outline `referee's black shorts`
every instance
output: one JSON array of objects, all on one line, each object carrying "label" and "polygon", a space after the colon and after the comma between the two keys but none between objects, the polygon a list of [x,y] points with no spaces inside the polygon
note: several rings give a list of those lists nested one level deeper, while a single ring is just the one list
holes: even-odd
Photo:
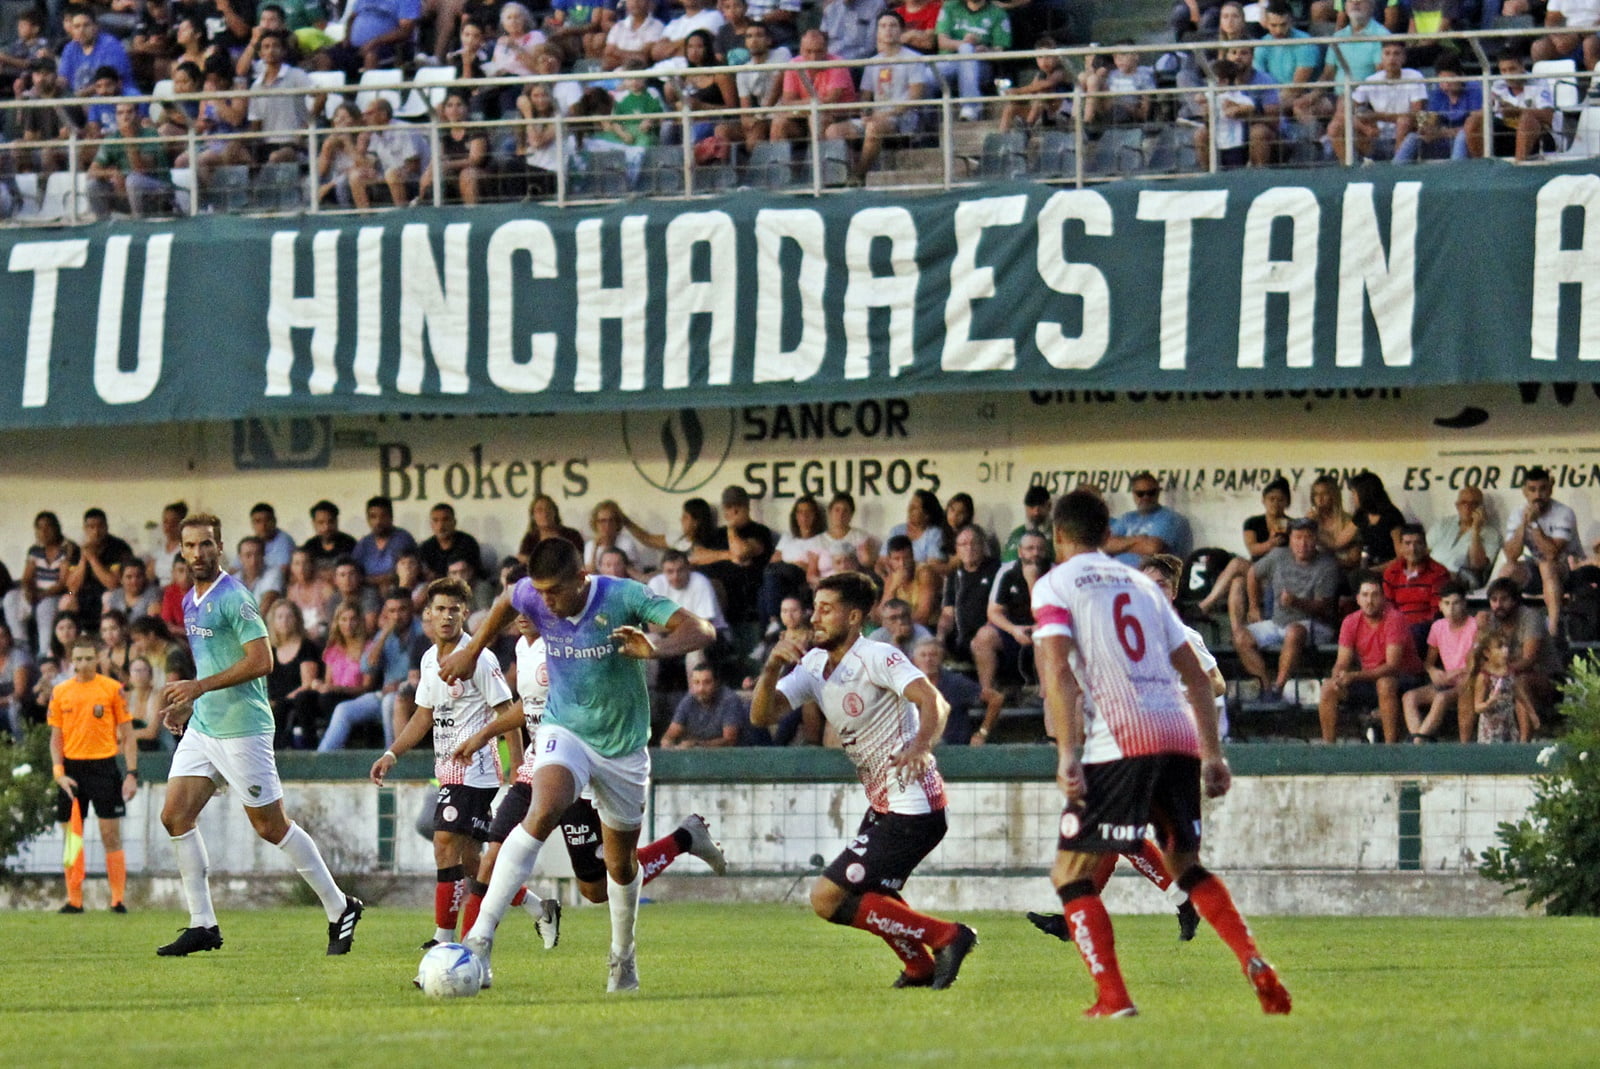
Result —
[{"label": "referee's black shorts", "polygon": [[[115,757],[85,760],[69,758],[63,760],[65,775],[76,782],[81,814],[86,817],[91,802],[96,816],[103,819],[119,818],[125,815],[126,809],[121,790],[123,774]],[[71,820],[72,798],[66,791],[58,788],[56,803],[57,822],[66,823]]]}]

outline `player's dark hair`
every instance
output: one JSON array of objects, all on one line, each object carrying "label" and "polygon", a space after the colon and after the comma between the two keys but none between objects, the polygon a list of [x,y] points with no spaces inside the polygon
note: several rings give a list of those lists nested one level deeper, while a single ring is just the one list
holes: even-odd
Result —
[{"label": "player's dark hair", "polygon": [[703,547],[709,544],[716,535],[717,525],[715,515],[708,501],[702,498],[692,498],[685,501],[681,511],[692,519],[694,528],[691,538],[694,545]]},{"label": "player's dark hair", "polygon": [[193,527],[209,526],[212,530],[213,536],[220,545],[222,538],[220,519],[212,514],[201,512],[187,514],[180,525],[180,531]]},{"label": "player's dark hair", "polygon": [[543,580],[556,580],[574,577],[580,574],[582,563],[578,549],[570,542],[563,538],[544,538],[535,547],[528,560],[528,573],[531,578]]},{"label": "player's dark hair", "polygon": [[1142,563],[1141,570],[1158,572],[1162,577],[1170,582],[1176,583],[1182,572],[1183,566],[1182,560],[1175,555],[1162,553],[1149,556]]},{"label": "player's dark hair", "polygon": [[688,563],[688,557],[683,551],[675,549],[669,549],[663,553],[661,560],[662,566],[680,561]]},{"label": "player's dark hair", "polygon": [[1399,532],[1402,537],[1409,535],[1417,535],[1426,537],[1426,528],[1421,523],[1407,523],[1400,526]]},{"label": "player's dark hair", "polygon": [[892,18],[899,23],[902,31],[906,25],[904,17],[897,11],[885,9],[878,16],[879,21],[886,17]]},{"label": "player's dark hair", "polygon": [[74,653],[80,649],[86,649],[98,655],[99,650],[99,646],[93,639],[86,637],[80,637],[72,643],[69,653]]},{"label": "player's dark hair", "polygon": [[369,510],[376,507],[385,509],[393,514],[393,500],[382,495],[369,498],[366,503],[365,508]]},{"label": "player's dark hair", "polygon": [[384,597],[383,602],[385,605],[392,601],[402,602],[410,606],[411,604],[411,597],[409,593],[403,590],[397,588],[392,590]]},{"label": "player's dark hair", "polygon": [[309,511],[310,516],[314,520],[318,512],[329,512],[336,520],[339,515],[340,511],[337,505],[327,499],[323,499],[314,504]]},{"label": "player's dark hair", "polygon": [[914,551],[914,545],[908,535],[898,534],[890,537],[885,544],[885,554],[903,551]]},{"label": "player's dark hair", "polygon": [[430,514],[443,512],[451,516],[455,516],[455,511],[453,507],[450,503],[441,501],[437,503],[430,508]]},{"label": "player's dark hair", "polygon": [[500,571],[504,582],[508,586],[513,585],[528,576],[528,570],[526,564],[514,557],[508,557],[502,564]]},{"label": "player's dark hair", "polygon": [[365,569],[361,562],[351,555],[345,554],[336,558],[333,565],[335,572],[339,567],[349,566],[353,567],[364,577],[366,574]]},{"label": "player's dark hair", "polygon": [[1095,494],[1080,490],[1075,490],[1057,499],[1053,509],[1053,522],[1055,530],[1070,541],[1079,545],[1098,547],[1105,543],[1109,533],[1110,519],[1109,510],[1104,500]]},{"label": "player's dark hair", "polygon": [[1446,597],[1453,596],[1466,597],[1469,592],[1468,584],[1453,579],[1443,585],[1438,593],[1441,600]]},{"label": "player's dark hair", "polygon": [[159,638],[165,641],[171,641],[171,632],[163,619],[158,616],[139,616],[130,622],[128,629],[130,636],[145,636]]},{"label": "player's dark hair", "polygon": [[1029,487],[1024,496],[1023,503],[1025,507],[1035,507],[1041,505],[1048,505],[1051,499],[1049,491],[1042,485],[1036,484]]},{"label": "player's dark hair", "polygon": [[631,567],[631,562],[626,552],[619,547],[613,546],[602,550],[597,557],[596,561],[597,567],[600,560],[609,555],[615,555],[621,557],[625,568]]},{"label": "player's dark hair", "polygon": [[91,507],[85,511],[82,518],[84,522],[94,519],[98,519],[104,521],[108,519],[107,515],[104,510],[98,507]]},{"label": "player's dark hair", "polygon": [[187,516],[189,510],[186,502],[180,500],[164,506],[162,510],[163,514],[170,512],[176,514],[180,520]]},{"label": "player's dark hair", "polygon": [[36,526],[40,521],[47,521],[54,526],[59,534],[61,529],[61,524],[58,515],[52,511],[47,510],[38,512],[34,518],[33,522]]},{"label": "player's dark hair", "polygon": [[431,581],[427,586],[425,604],[431,606],[436,597],[446,597],[469,605],[472,600],[472,592],[464,581],[449,576]]},{"label": "player's dark hair", "polygon": [[1291,488],[1289,482],[1284,478],[1280,476],[1272,480],[1263,487],[1262,494],[1263,499],[1268,494],[1275,492],[1280,492],[1287,498],[1292,498]]},{"label": "player's dark hair", "polygon": [[847,491],[842,490],[835,493],[830,500],[829,505],[829,510],[834,505],[842,502],[848,505],[853,515],[856,510],[856,503],[854,497]]},{"label": "player's dark hair", "polygon": [[1536,481],[1550,481],[1551,477],[1548,469],[1542,466],[1535,466],[1527,469],[1524,476],[1524,483]]},{"label": "player's dark hair", "polygon": [[874,582],[859,571],[832,574],[820,581],[817,588],[818,592],[829,591],[835,592],[847,609],[859,611],[864,615],[869,614],[877,601],[878,591]]},{"label": "player's dark hair", "polygon": [[1358,592],[1362,586],[1369,584],[1375,585],[1382,589],[1383,584],[1381,575],[1377,571],[1367,570],[1358,570],[1350,576],[1350,583],[1351,589]]},{"label": "player's dark hair", "polygon": [[269,503],[263,502],[259,502],[251,508],[249,515],[252,517],[261,514],[271,515],[275,520],[276,514],[274,506]]}]

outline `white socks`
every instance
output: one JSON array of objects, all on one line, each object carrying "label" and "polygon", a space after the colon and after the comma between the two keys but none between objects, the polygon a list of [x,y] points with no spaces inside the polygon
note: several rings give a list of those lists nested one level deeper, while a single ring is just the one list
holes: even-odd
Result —
[{"label": "white socks", "polygon": [[519,825],[512,830],[499,851],[488,889],[483,898],[477,918],[466,937],[491,939],[517,891],[530,876],[544,843],[530,835],[523,826]]},{"label": "white socks", "polygon": [[624,885],[607,876],[608,903],[611,915],[612,943],[612,953],[625,954],[633,950],[635,940],[637,913],[643,878],[642,868],[636,867],[636,874],[631,882]]},{"label": "white socks", "polygon": [[190,912],[190,927],[215,927],[217,923],[208,886],[209,857],[197,827],[188,832],[171,838],[175,850],[184,896]]},{"label": "white socks", "polygon": [[314,841],[298,824],[291,822],[286,836],[277,845],[285,854],[302,877],[318,896],[322,903],[329,921],[337,921],[345,908],[346,897],[333,878]]}]

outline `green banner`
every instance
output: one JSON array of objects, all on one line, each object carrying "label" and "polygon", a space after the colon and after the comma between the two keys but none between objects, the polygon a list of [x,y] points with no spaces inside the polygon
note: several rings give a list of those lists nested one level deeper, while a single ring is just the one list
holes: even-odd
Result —
[{"label": "green banner", "polygon": [[745,194],[705,201],[631,201],[594,209],[513,206],[294,219],[219,217],[49,232],[6,231],[0,301],[12,324],[0,346],[0,428],[199,420],[354,412],[513,412],[754,404],[945,391],[1052,389],[1227,391],[1600,379],[1600,217],[1600,177],[1592,164],[1544,167],[1468,164],[1242,173],[1217,178],[1070,189],[1014,183],[918,197],[855,193],[818,199]]}]

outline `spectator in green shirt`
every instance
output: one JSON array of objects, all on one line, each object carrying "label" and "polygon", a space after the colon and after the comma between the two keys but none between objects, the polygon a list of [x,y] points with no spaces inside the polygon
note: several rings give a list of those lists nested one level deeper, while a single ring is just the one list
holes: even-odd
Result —
[{"label": "spectator in green shirt", "polygon": [[140,104],[128,102],[116,104],[115,139],[126,139],[127,144],[110,140],[100,148],[89,168],[88,194],[93,212],[100,219],[106,218],[114,207],[125,207],[135,217],[141,217],[157,209],[170,188],[164,175],[168,167],[167,156],[156,132],[141,125]]},{"label": "spectator in green shirt", "polygon": [[973,121],[981,118],[982,106],[977,101],[982,95],[982,84],[992,81],[992,65],[985,61],[966,58],[974,54],[1008,50],[1012,42],[1010,22],[1006,11],[990,0],[947,0],[941,10],[936,27],[940,52],[959,54],[965,58],[938,63],[940,76],[947,82],[956,82],[958,95],[964,100],[959,112],[960,120]]}]

